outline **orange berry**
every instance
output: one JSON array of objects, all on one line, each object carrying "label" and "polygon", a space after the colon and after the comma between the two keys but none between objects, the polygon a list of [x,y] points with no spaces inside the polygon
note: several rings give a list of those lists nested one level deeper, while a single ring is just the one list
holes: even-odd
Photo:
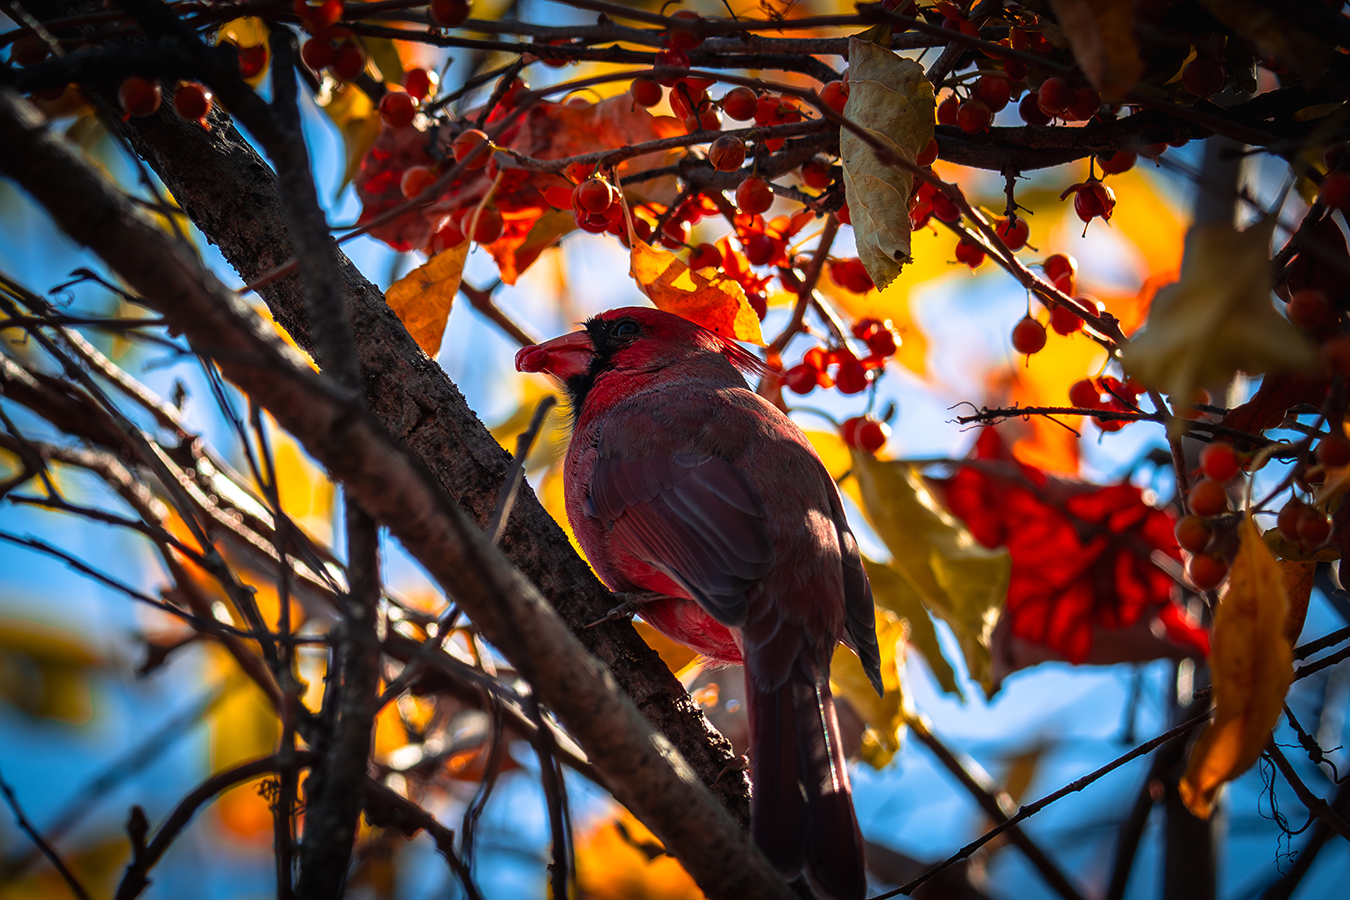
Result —
[{"label": "orange berry", "polygon": [[1217,515],[1228,509],[1228,498],[1221,482],[1206,478],[1202,479],[1192,486],[1188,497],[1188,501],[1191,511],[1195,514],[1202,517],[1209,517]]},{"label": "orange berry", "polygon": [[1212,534],[1210,527],[1198,515],[1187,515],[1177,521],[1174,532],[1179,545],[1184,549],[1193,553],[1200,553],[1207,544]]},{"label": "orange berry", "polygon": [[1186,565],[1186,569],[1192,583],[1200,590],[1207,590],[1218,586],[1227,575],[1228,565],[1223,561],[1207,555],[1198,554],[1192,556]]},{"label": "orange berry", "polygon": [[1201,452],[1200,457],[1201,466],[1207,478],[1220,483],[1226,482],[1236,475],[1240,468],[1240,464],[1232,445],[1225,442],[1216,442],[1208,444]]}]

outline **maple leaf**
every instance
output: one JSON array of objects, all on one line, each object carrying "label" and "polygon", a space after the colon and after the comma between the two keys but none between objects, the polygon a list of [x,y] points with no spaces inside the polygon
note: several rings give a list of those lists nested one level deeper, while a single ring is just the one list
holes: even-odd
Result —
[{"label": "maple leaf", "polygon": [[1212,675],[1215,716],[1193,747],[1185,775],[1180,782],[1180,794],[1188,809],[1199,818],[1209,819],[1219,788],[1254,765],[1280,715],[1285,696],[1292,679],[1292,648],[1285,635],[1289,604],[1280,567],[1248,513],[1239,527],[1240,545],[1228,578],[1228,589],[1218,604],[1213,631],[1213,649],[1209,657]]},{"label": "maple leaf", "polygon": [[1307,340],[1272,306],[1268,246],[1275,223],[1273,217],[1239,232],[1225,225],[1196,225],[1187,233],[1180,280],[1158,291],[1144,329],[1124,348],[1122,361],[1127,374],[1184,402],[1203,386],[1228,382],[1239,370],[1250,374],[1311,369],[1316,358]]},{"label": "maple leaf", "polygon": [[640,240],[635,240],[632,247],[630,272],[638,286],[657,308],[685,317],[726,338],[764,345],[758,318],[739,283],[715,274],[712,278],[691,269],[670,251],[649,246]]},{"label": "maple leaf", "polygon": [[[843,114],[895,153],[912,161],[932,140],[935,120],[934,86],[925,78],[922,66],[874,43],[854,37],[849,42],[849,96]],[[909,172],[879,160],[876,151],[848,128],[840,128],[840,151],[846,195],[859,255],[877,288],[886,288],[911,256],[910,225],[907,211],[914,177]]]},{"label": "maple leaf", "polygon": [[950,479],[940,482],[948,507],[986,548],[1007,548],[1011,556],[1011,576],[1004,613],[1010,636],[1050,649],[1072,663],[1124,661],[1130,653],[1149,653],[1136,659],[1164,656],[1162,645],[1131,643],[1097,646],[1102,634],[1160,621],[1171,639],[1194,655],[1208,650],[1203,633],[1192,626],[1170,598],[1174,580],[1150,561],[1155,552],[1181,562],[1170,515],[1143,502],[1141,490],[1127,483],[1103,486],[1054,476],[1013,459],[995,430],[987,427],[977,441],[972,462],[960,467]]},{"label": "maple leaf", "polygon": [[434,358],[439,350],[449,314],[458,291],[470,244],[469,240],[463,240],[459,245],[446,249],[390,286],[385,293],[385,300],[426,354]]}]

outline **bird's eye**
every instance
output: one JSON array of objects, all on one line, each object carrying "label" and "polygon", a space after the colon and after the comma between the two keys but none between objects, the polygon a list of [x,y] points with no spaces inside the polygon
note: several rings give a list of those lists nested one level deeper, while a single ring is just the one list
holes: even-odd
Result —
[{"label": "bird's eye", "polygon": [[637,336],[641,333],[641,329],[637,322],[630,319],[625,319],[616,324],[612,333],[616,337],[633,337]]}]

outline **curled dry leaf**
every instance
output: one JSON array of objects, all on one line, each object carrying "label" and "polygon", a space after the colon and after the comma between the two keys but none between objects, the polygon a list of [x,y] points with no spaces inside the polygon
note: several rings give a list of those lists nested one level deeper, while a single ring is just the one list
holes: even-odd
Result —
[{"label": "curled dry leaf", "polygon": [[1133,29],[1134,17],[1130,0],[1050,0],[1056,18],[1067,35],[1077,61],[1092,85],[1107,103],[1121,101],[1140,79],[1144,68]]},{"label": "curled dry leaf", "polygon": [[941,506],[915,467],[907,463],[878,461],[869,454],[854,451],[853,462],[863,509],[870,524],[894,555],[889,566],[918,594],[924,606],[949,624],[958,640],[972,679],[988,687],[991,683],[990,637],[1008,589],[1011,563],[1007,550],[981,547],[969,530]]},{"label": "curled dry leaf", "polygon": [[832,689],[837,696],[845,698],[868,726],[863,735],[861,751],[862,759],[877,770],[886,765],[900,749],[900,730],[905,722],[904,701],[899,673],[908,631],[906,621],[885,609],[876,609],[876,629],[881,658],[881,675],[884,693],[878,696],[856,655],[841,644],[836,647],[830,670]]},{"label": "curled dry leaf", "polygon": [[1123,350],[1123,365],[1128,375],[1175,398],[1187,398],[1206,385],[1225,383],[1239,371],[1251,374],[1311,370],[1316,358],[1310,343],[1272,305],[1268,247],[1275,220],[1268,219],[1239,232],[1225,225],[1195,225],[1186,235],[1180,280],[1158,291],[1144,329]]},{"label": "curled dry leaf", "polygon": [[1179,791],[1185,804],[1194,815],[1207,820],[1220,787],[1243,773],[1258,759],[1280,714],[1292,677],[1292,648],[1285,634],[1289,608],[1283,569],[1265,544],[1250,514],[1239,525],[1240,547],[1230,571],[1228,588],[1216,611],[1209,662],[1212,670],[1215,716],[1193,748]]},{"label": "curled dry leaf", "polygon": [[453,302],[458,292],[470,242],[464,239],[459,245],[446,249],[390,286],[385,295],[386,301],[427,355],[434,358],[439,350]]},{"label": "curled dry leaf", "polygon": [[[875,44],[855,37],[850,40],[850,94],[843,114],[899,155],[913,161],[933,137],[935,114],[934,90],[920,65]],[[879,159],[875,150],[847,128],[840,128],[840,150],[846,194],[860,258],[878,289],[887,286],[911,258],[909,205],[914,176]]]},{"label": "curled dry leaf", "polygon": [[630,273],[643,293],[660,309],[682,316],[726,338],[764,345],[758,316],[750,305],[743,289],[737,282],[717,275],[711,278],[693,270],[672,253],[637,240],[633,242]]},{"label": "curled dry leaf", "polygon": [[874,601],[877,607],[893,613],[908,625],[908,643],[919,650],[938,684],[946,692],[955,694],[959,691],[954,671],[942,652],[935,628],[917,591],[897,570],[886,564],[864,559],[864,563],[872,586]]}]

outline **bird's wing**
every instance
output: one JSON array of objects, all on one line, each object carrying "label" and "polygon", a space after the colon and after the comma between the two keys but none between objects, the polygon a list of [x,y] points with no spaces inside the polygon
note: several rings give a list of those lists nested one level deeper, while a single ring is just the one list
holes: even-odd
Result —
[{"label": "bird's wing", "polygon": [[588,511],[601,520],[609,531],[613,547],[662,572],[678,583],[717,621],[731,628],[744,624],[748,610],[747,591],[772,568],[776,556],[767,530],[765,504],[730,463],[718,457],[677,454],[647,457],[603,456],[597,460],[590,485]]}]

